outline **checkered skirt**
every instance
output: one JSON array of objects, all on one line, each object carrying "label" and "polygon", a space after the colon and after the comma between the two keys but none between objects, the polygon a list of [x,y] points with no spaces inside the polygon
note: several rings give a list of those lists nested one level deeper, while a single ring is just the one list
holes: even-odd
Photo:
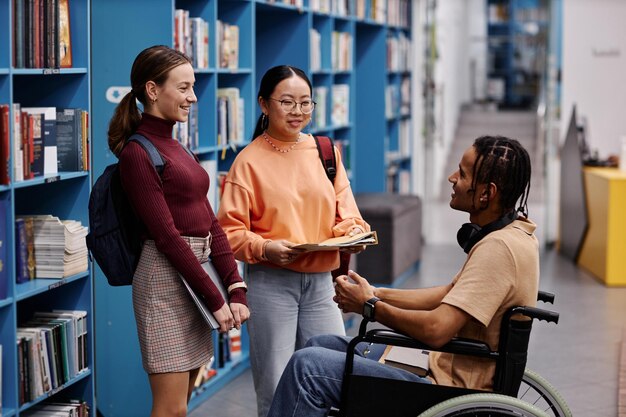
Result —
[{"label": "checkered skirt", "polygon": [[[163,255],[156,248],[154,241],[149,240],[145,242],[133,280],[133,303],[144,368],[148,374],[159,373],[182,372],[198,368],[209,362],[213,354],[213,347],[211,329],[203,319],[185,288],[177,271]],[[210,253],[210,236],[206,238],[184,237],[200,262],[206,262]]]}]

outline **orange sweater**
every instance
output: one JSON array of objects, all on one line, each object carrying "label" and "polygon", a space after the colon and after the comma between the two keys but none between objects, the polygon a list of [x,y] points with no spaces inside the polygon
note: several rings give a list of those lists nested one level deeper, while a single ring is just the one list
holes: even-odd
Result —
[{"label": "orange sweater", "polygon": [[[369,232],[370,227],[362,218],[356,204],[339,152],[335,149],[337,164],[337,174],[333,185],[327,177],[319,157],[315,141],[311,135],[303,135],[304,140],[299,143],[288,153],[280,153],[260,136],[244,148],[236,158],[226,178],[218,215],[218,219],[227,236],[236,258],[247,263],[261,262],[264,241],[285,239],[294,243],[313,243],[349,233],[355,226]],[[287,268],[302,272],[327,272],[339,267],[338,251],[308,253],[300,257]],[[270,138],[275,145],[288,149],[283,142]]]}]

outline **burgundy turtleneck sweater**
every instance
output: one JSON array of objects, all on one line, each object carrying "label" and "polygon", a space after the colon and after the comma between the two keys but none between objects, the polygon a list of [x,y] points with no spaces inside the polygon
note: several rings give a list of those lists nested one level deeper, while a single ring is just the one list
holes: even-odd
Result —
[{"label": "burgundy turtleneck sweater", "polygon": [[[146,152],[138,143],[132,142],[128,143],[120,154],[119,163],[122,185],[133,208],[146,227],[147,238],[154,240],[157,248],[184,277],[192,287],[203,294],[211,311],[216,311],[222,307],[225,301],[200,264],[189,246],[180,236],[206,237],[210,232],[212,236],[211,251],[211,258],[226,287],[241,280],[228,240],[217,220],[207,198],[210,179],[206,171],[184,150],[179,142],[172,138],[173,122],[144,113],[137,132],[150,140],[156,147],[166,163],[160,178]],[[236,288],[230,294],[230,302],[247,304],[244,288]]]}]

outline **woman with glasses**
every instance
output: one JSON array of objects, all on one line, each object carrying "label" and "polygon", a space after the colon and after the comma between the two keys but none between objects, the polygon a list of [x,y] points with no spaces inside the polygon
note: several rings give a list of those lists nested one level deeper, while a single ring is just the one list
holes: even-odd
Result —
[{"label": "woman with glasses", "polygon": [[314,107],[311,82],[303,71],[294,67],[284,65],[270,68],[262,78],[258,95],[261,112],[252,141],[236,158],[225,181],[218,217],[237,259],[248,264],[248,301],[252,315],[248,323],[252,372],[257,397],[258,415],[265,417],[282,372],[294,351],[304,346],[310,337],[321,334],[346,334],[341,314],[333,300],[334,290],[331,272],[339,266],[338,251],[301,252],[293,247],[298,244],[319,242],[332,237],[350,235],[369,230],[369,226],[362,218],[356,205],[340,155],[336,148],[337,173],[333,184],[328,178],[321,162],[313,135],[301,132],[309,124]]}]

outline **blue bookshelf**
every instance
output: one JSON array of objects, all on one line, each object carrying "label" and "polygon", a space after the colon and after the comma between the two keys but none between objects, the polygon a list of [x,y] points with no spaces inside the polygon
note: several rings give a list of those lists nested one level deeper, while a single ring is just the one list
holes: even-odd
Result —
[{"label": "blue bookshelf", "polygon": [[[228,170],[238,151],[249,143],[260,112],[256,96],[261,77],[272,65],[289,64],[306,70],[315,88],[326,87],[327,93],[322,103],[319,98],[316,113],[325,109],[326,123],[322,125],[313,123],[307,128],[310,133],[331,136],[345,148],[344,158],[355,192],[389,192],[387,173],[389,166],[400,163],[403,170],[410,170],[411,156],[393,157],[400,146],[400,124],[411,123],[408,113],[399,112],[388,119],[385,96],[387,85],[399,86],[411,76],[408,69],[390,68],[387,63],[387,40],[389,36],[411,38],[408,0],[390,0],[404,8],[405,22],[387,23],[380,10],[373,10],[371,0],[357,0],[349,2],[351,10],[311,10],[308,0],[297,6],[281,1],[249,0],[177,0],[169,2],[91,0],[92,52],[91,74],[93,98],[93,179],[116,159],[108,150],[106,134],[108,123],[116,104],[114,91],[128,92],[130,67],[138,51],[155,44],[174,45],[175,9],[189,10],[189,17],[200,17],[209,23],[209,66],[196,71],[196,91],[200,115],[198,123],[198,146],[193,150],[202,162],[214,165],[211,181],[217,182],[217,172]],[[130,288],[111,288],[96,265],[94,273],[96,320],[96,372],[98,411],[104,417],[149,414],[151,400],[148,381],[142,368],[132,305]],[[228,144],[218,143],[218,89],[236,87],[243,102],[243,136]],[[226,362],[216,375],[194,392],[189,407],[193,409],[246,369],[249,365],[247,332],[242,332],[242,354],[238,359]],[[216,46],[218,21],[239,27],[238,65],[226,68],[221,65]],[[340,97],[336,85],[347,86],[348,111],[343,118],[332,120],[333,103]],[[311,29],[319,32],[319,62],[312,62]],[[350,49],[339,55],[332,46],[333,37],[345,36]],[[356,3],[363,3],[363,15],[357,15]],[[138,31],[137,22],[150,22]],[[210,201],[216,209],[218,201]]]},{"label": "blue bookshelf", "polygon": [[[10,153],[9,162],[10,184],[0,186],[0,203],[6,207],[6,217],[1,219],[6,231],[2,244],[6,252],[6,261],[2,267],[6,282],[7,296],[0,298],[0,343],[2,347],[2,382],[1,386],[2,406],[1,414],[8,417],[25,415],[32,407],[49,399],[75,398],[85,401],[91,409],[95,409],[93,323],[94,309],[91,267],[86,272],[59,279],[36,279],[20,284],[16,283],[16,251],[15,220],[17,215],[42,214],[51,214],[62,219],[78,220],[84,225],[88,225],[88,213],[87,209],[91,179],[89,171],[73,172],[61,172],[18,181],[14,172],[13,148],[16,140],[12,127],[14,112],[12,104],[18,103],[23,107],[34,107],[81,108],[91,113],[90,56],[90,2],[86,0],[69,0],[69,7],[71,35],[72,68],[15,68],[13,56],[15,52],[13,27],[17,21],[12,0],[0,0],[0,104],[8,104],[10,113],[9,145]],[[24,403],[20,403],[17,340],[17,328],[31,318],[36,311],[49,311],[53,309],[87,310],[87,368],[56,388]]]},{"label": "blue bookshelf", "polygon": [[539,93],[539,84],[542,73],[542,62],[545,58],[545,46],[548,36],[548,10],[549,6],[547,0],[488,0],[488,48],[489,60],[488,77],[502,80],[504,84],[504,92],[499,104],[504,107],[515,108],[526,108],[535,102]]}]

